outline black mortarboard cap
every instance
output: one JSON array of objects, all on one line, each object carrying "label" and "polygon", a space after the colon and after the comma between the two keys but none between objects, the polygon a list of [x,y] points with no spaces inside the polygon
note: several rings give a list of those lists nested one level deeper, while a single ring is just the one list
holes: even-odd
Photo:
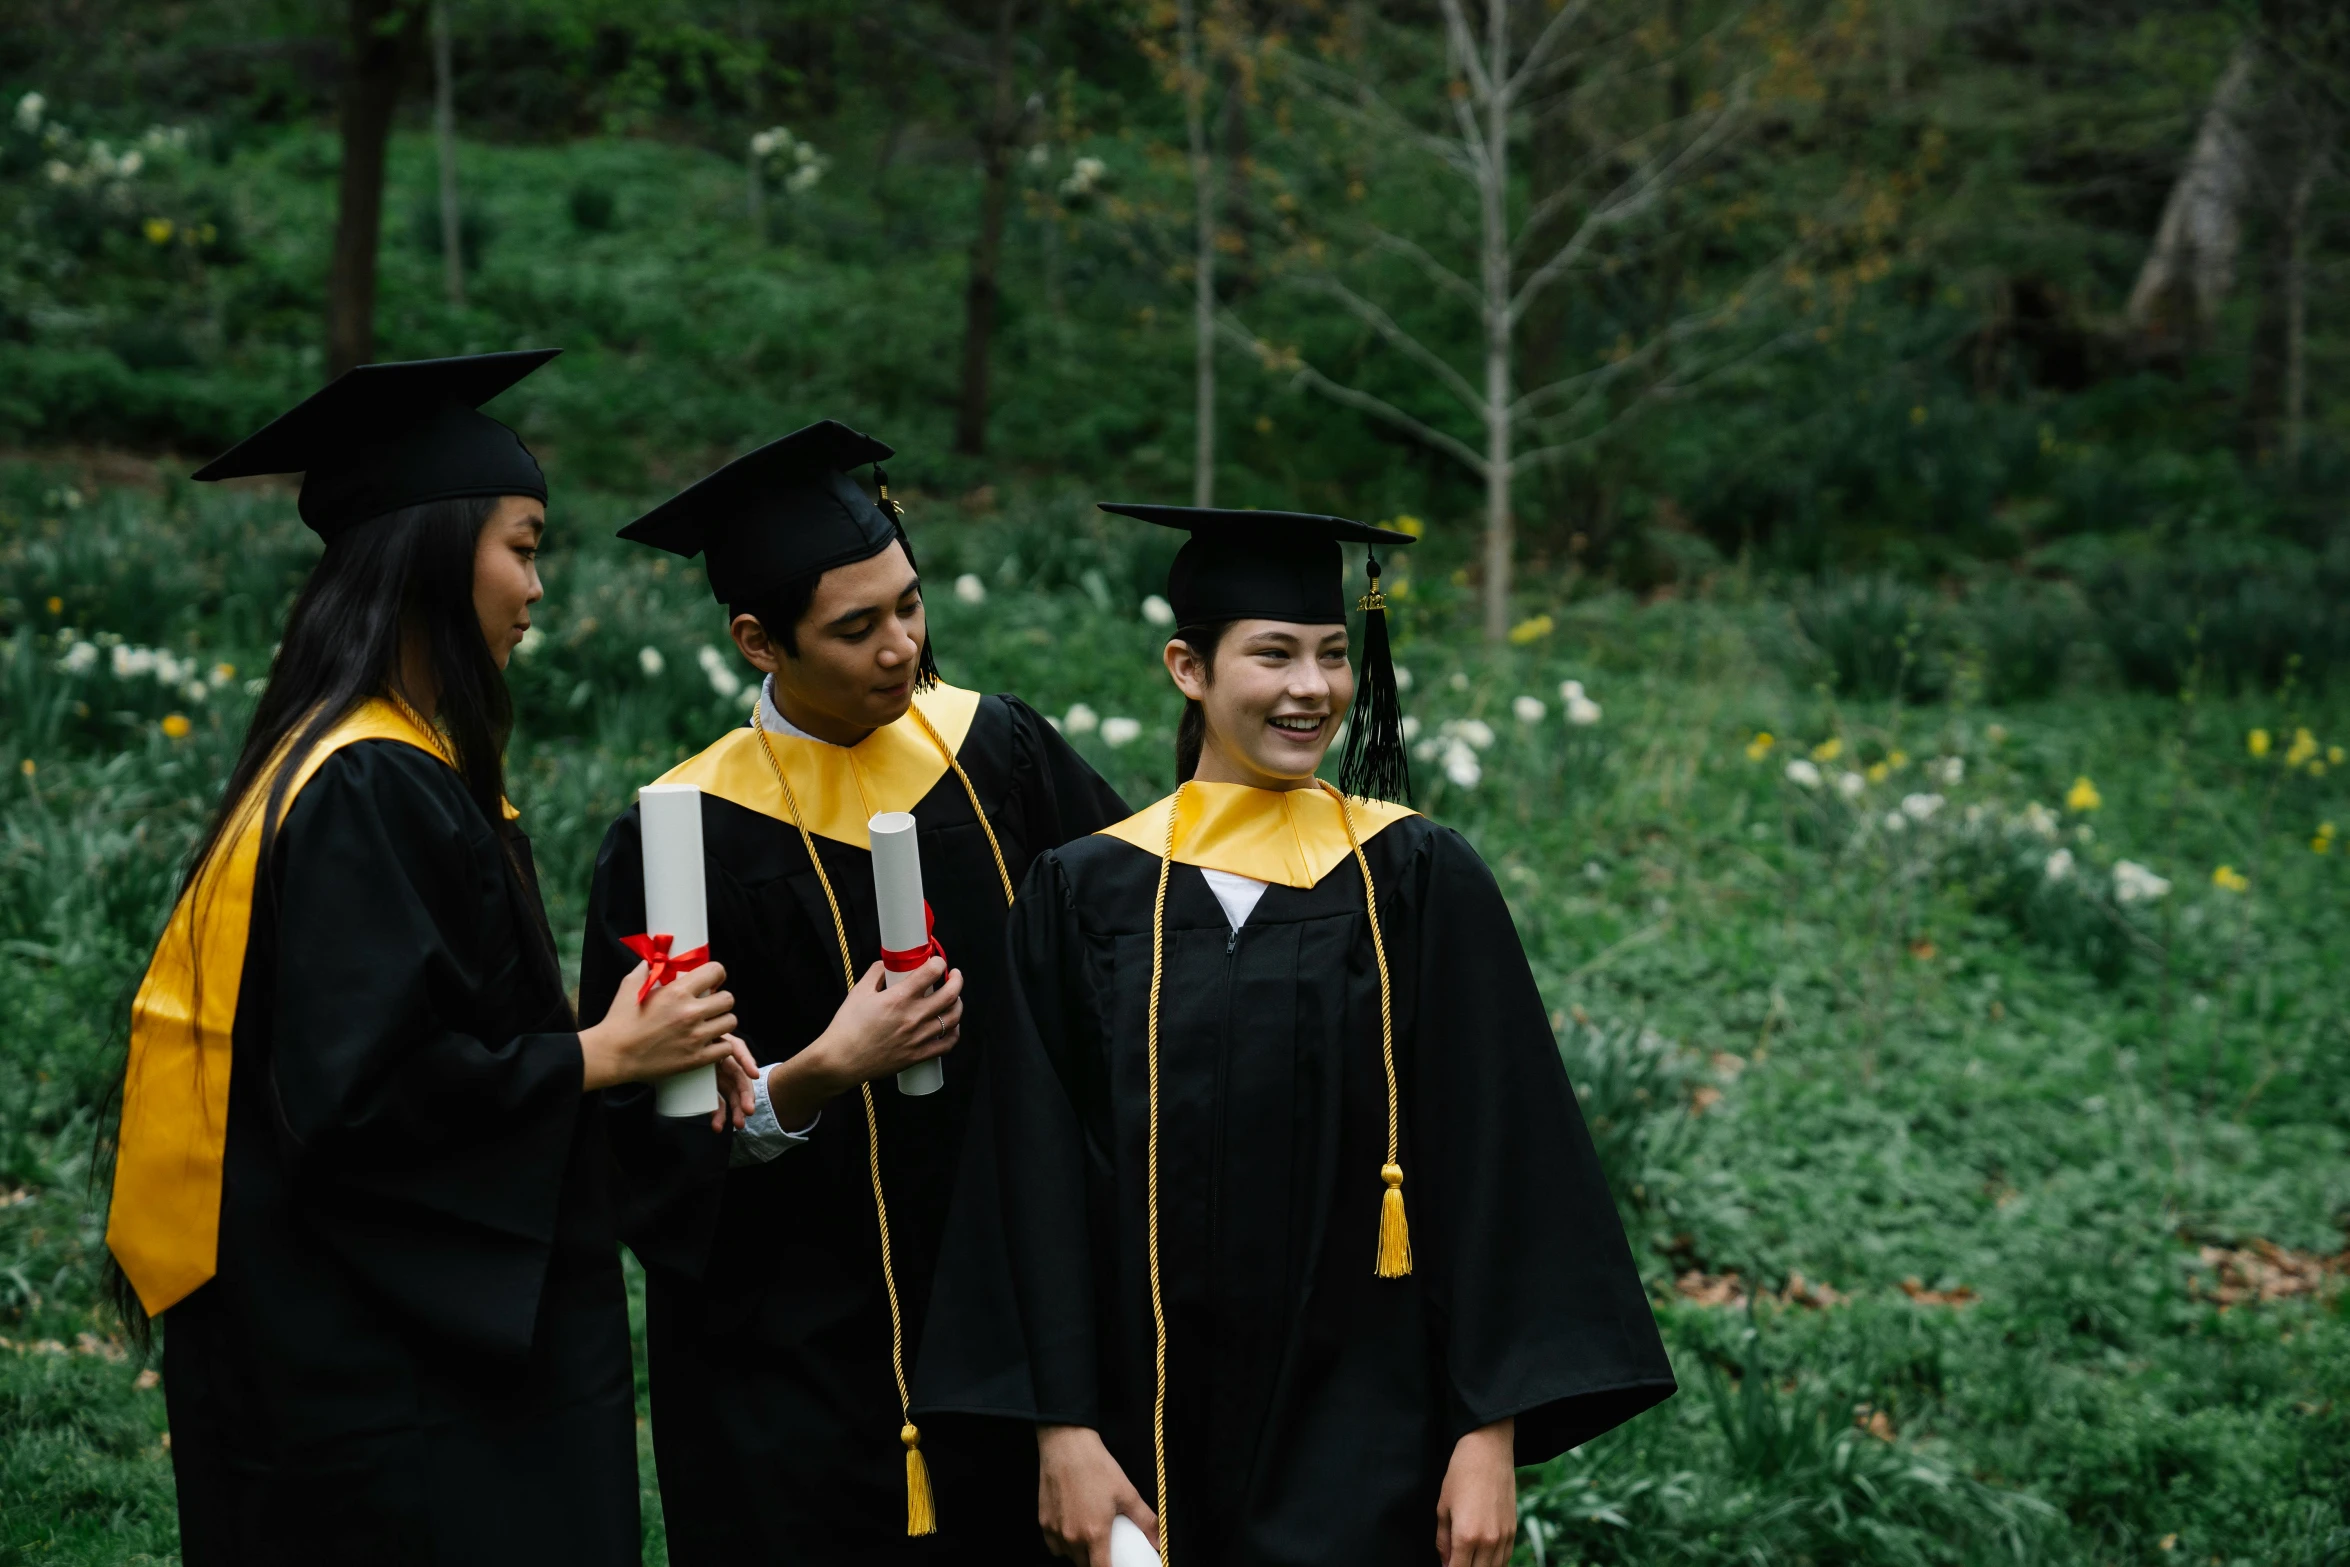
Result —
[{"label": "black mortarboard cap", "polygon": [[199,481],[299,472],[304,475],[297,508],[305,523],[329,540],[353,525],[411,506],[444,499],[516,495],[545,500],[548,492],[541,467],[513,430],[477,410],[560,353],[549,349],[367,365],[351,370],[192,475]]},{"label": "black mortarboard cap", "polygon": [[1238,619],[1268,619],[1320,625],[1344,623],[1347,611],[1341,542],[1357,542],[1374,547],[1366,565],[1371,587],[1357,605],[1366,613],[1358,684],[1341,771],[1341,787],[1358,796],[1409,801],[1410,783],[1383,596],[1379,591],[1376,546],[1413,544],[1412,535],[1326,514],[1099,502],[1099,509],[1191,533],[1169,570],[1167,596],[1179,628]]},{"label": "black mortarboard cap", "polygon": [[872,557],[903,536],[893,515],[866,495],[845,470],[891,458],[893,449],[836,421],[826,419],[739,457],[622,528],[618,536],[685,557],[703,553],[712,591],[718,601],[743,612],[763,602],[789,581]]}]

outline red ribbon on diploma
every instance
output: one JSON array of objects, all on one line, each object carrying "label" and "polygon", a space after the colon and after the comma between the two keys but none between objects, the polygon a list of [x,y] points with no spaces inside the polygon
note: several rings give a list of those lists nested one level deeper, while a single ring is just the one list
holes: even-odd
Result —
[{"label": "red ribbon on diploma", "polygon": [[923,946],[911,949],[897,950],[882,948],[879,955],[886,971],[894,973],[906,973],[918,969],[934,955],[944,960],[943,948],[935,937],[935,915],[925,899],[924,908],[927,941]]},{"label": "red ribbon on diploma", "polygon": [[698,967],[709,961],[710,949],[706,943],[681,954],[672,955],[673,936],[668,933],[622,936],[622,944],[648,964],[648,973],[636,999],[642,1007],[656,986],[667,985],[678,975]]}]

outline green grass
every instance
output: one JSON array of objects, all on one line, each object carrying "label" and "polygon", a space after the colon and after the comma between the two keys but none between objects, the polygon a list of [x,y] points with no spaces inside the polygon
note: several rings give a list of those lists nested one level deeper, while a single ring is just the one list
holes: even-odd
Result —
[{"label": "green grass", "polygon": [[[1959,680],[1941,705],[1838,701],[1792,608],[1729,575],[1712,595],[1640,608],[1604,596],[1562,613],[1548,638],[1492,656],[1474,645],[1442,555],[1420,564],[1398,626],[1424,743],[1448,720],[1490,726],[1473,788],[1422,759],[1423,806],[1475,839],[1507,891],[1613,1178],[1685,1389],[1661,1410],[1526,1479],[1522,1561],[1636,1563],[2339,1563],[2350,1560],[2350,1323],[2340,1287],[2218,1306],[2227,1279],[2201,1252],[2268,1242],[2342,1270],[2350,1191],[2350,1050],[2344,1020],[2345,848],[2313,852],[2321,822],[2350,823],[2332,740],[2350,741],[2350,706],[2303,692],[2171,700],[2117,692],[2095,664],[2068,664],[2049,697],[1983,708]],[[0,1480],[0,1563],[165,1560],[174,1549],[162,1399],[105,1350],[88,1152],[119,1058],[119,1015],[307,550],[283,496],[88,480],[19,463],[0,475],[0,1110],[0,1284]],[[591,494],[559,505],[541,644],[518,660],[513,791],[539,847],[557,931],[576,933],[592,847],[633,786],[742,716],[696,662],[721,629],[698,573],[601,543],[627,502]],[[1144,723],[1130,746],[1077,741],[1135,801],[1165,790],[1174,710],[1139,603],[1165,564],[1158,550],[1047,496],[977,522],[925,501],[913,513],[949,678]],[[146,675],[60,669],[66,629],[239,670],[198,702]],[[2162,898],[2118,902],[2112,866],[2127,858],[2171,882]],[[1605,711],[1589,728],[1561,723],[1560,680],[1579,678]],[[1834,740],[1820,789],[1790,781],[1787,764]],[[968,572],[988,590],[975,606],[946,586]],[[2320,749],[2287,768],[2296,727]],[[2065,809],[2082,776],[2099,804]]]}]

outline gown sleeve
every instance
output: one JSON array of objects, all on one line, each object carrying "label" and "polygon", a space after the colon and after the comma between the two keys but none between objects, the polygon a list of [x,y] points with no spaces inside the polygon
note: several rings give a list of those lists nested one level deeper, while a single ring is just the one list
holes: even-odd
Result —
[{"label": "gown sleeve", "polygon": [[1505,1417],[1516,1417],[1517,1463],[1535,1464],[1582,1443],[1671,1395],[1675,1386],[1650,1307],[1506,904],[1486,865],[1458,833],[1437,828],[1408,878],[1408,921],[1382,910],[1391,940],[1408,930],[1416,939],[1412,1093],[1406,1104],[1405,1189],[1418,1265],[1428,1270],[1450,1390],[1455,1437]]},{"label": "gown sleeve", "polygon": [[[619,1236],[645,1265],[696,1278],[702,1276],[713,1246],[732,1145],[730,1133],[713,1131],[705,1117],[669,1117],[658,1114],[652,1084],[632,1083],[604,1090],[612,1161],[612,1193]],[[607,832],[595,863],[582,949],[579,1003],[583,1027],[602,1021],[623,980],[640,962],[620,938],[645,932],[642,850],[636,809],[632,805]]]},{"label": "gown sleeve", "polygon": [[[582,1062],[575,1032],[484,1037],[473,1030],[513,1009],[510,997],[527,988],[533,930],[518,929],[510,871],[495,832],[443,763],[403,743],[366,741],[331,756],[297,798],[275,843],[278,945],[269,1082],[280,1143],[317,1234],[375,1292],[440,1334],[483,1352],[518,1357],[529,1350],[581,1100]],[[549,1021],[568,1021],[559,1005],[540,1009]]]},{"label": "gown sleeve", "polygon": [[917,1406],[1052,1424],[1099,1425],[1093,1263],[1087,1211],[1088,1164],[1097,1157],[1079,1108],[1088,1045],[1081,942],[1070,892],[1057,856],[1048,852],[1033,864],[1010,913],[1011,1023],[990,1045],[919,1370]]},{"label": "gown sleeve", "polygon": [[1020,790],[1026,842],[1040,850],[1063,845],[1127,818],[1132,812],[1120,796],[1041,715],[1015,696],[1002,698],[1012,715],[1019,755],[1031,785]]}]

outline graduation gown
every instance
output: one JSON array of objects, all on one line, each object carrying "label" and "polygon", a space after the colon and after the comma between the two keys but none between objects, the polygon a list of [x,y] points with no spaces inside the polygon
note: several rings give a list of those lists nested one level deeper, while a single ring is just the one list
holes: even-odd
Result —
[{"label": "graduation gown", "polygon": [[185,1561],[193,1567],[305,1564],[636,1563],[640,1545],[629,1327],[606,1187],[602,1106],[581,1093],[582,1060],[523,836],[486,820],[451,767],[417,744],[374,738],[337,749],[298,792],[258,875],[235,1005],[213,1275],[164,1313],[164,1374]]},{"label": "graduation gown", "polygon": [[[1222,845],[1187,832],[1167,887],[1160,1001],[1160,1265],[1167,1322],[1166,1504],[1172,1560],[1187,1566],[1430,1564],[1438,1490],[1458,1438],[1513,1416],[1520,1464],[1545,1460],[1669,1396],[1674,1385],[1646,1299],[1504,901],[1484,864],[1459,834],[1397,809],[1357,806],[1391,968],[1401,1158],[1414,1268],[1404,1278],[1375,1277],[1388,1117],[1377,970],[1360,872],[1332,813],[1316,838],[1267,791],[1192,785],[1225,820]],[[941,1268],[938,1312],[957,1321],[956,1343],[927,1345],[915,1405],[1095,1427],[1146,1499],[1153,1495],[1154,1328],[1149,1293],[1146,1047],[1154,916],[1167,802],[1132,823],[1040,857],[1022,888],[1009,933],[1017,1018],[990,1061],[996,1171],[966,1177],[950,1236],[1005,1235],[1014,1287],[1008,1318],[990,1262],[959,1244]],[[1272,883],[1236,931],[1201,873],[1201,863]]]},{"label": "graduation gown", "polygon": [[[826,1106],[808,1143],[764,1163],[729,1167],[731,1134],[656,1114],[648,1088],[609,1093],[623,1236],[647,1269],[647,1337],[655,1445],[671,1559],[678,1565],[1026,1559],[1037,1555],[1034,1442],[971,1441],[950,1422],[923,1425],[920,1444],[936,1491],[938,1533],[908,1539],[905,1457],[864,1113],[854,1092]],[[931,1272],[982,1064],[1010,1016],[1002,953],[1007,906],[1002,877],[963,785],[910,716],[851,749],[771,734],[813,833],[859,975],[879,957],[871,862],[862,827],[874,811],[909,808],[916,819],[926,892],[948,962],[966,975],[964,1026],[937,1093],[908,1098],[886,1079],[872,1085],[908,1373],[929,1307]],[[666,777],[701,784],[710,950],[736,1000],[738,1031],[762,1065],[788,1058],[824,1031],[844,997],[833,915],[753,729],[744,727]],[[1043,718],[1018,700],[940,688],[919,698],[977,791],[1014,884],[1038,854],[1126,815],[1125,805]],[[599,1016],[637,960],[620,938],[645,931],[639,817],[633,807],[612,826],[598,855],[582,963],[581,1006]]]}]

